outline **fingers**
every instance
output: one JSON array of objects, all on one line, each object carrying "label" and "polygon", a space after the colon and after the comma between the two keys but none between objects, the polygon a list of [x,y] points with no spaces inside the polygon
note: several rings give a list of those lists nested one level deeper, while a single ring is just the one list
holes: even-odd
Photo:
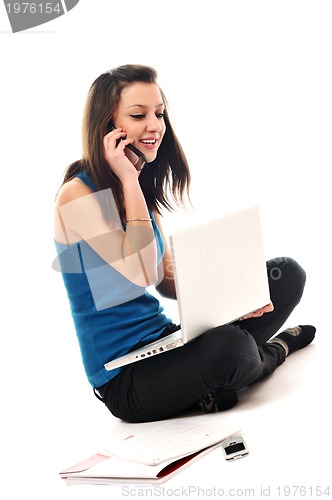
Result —
[{"label": "fingers", "polygon": [[274,307],[271,301],[270,303],[265,306],[257,311],[258,313],[258,311],[262,313],[261,315],[265,313],[272,312],[274,309]]},{"label": "fingers", "polygon": [[261,310],[257,310],[259,311],[255,311],[251,313],[240,318],[240,320],[248,319],[251,318],[260,317],[265,313]]},{"label": "fingers", "polygon": [[[120,146],[120,149],[124,149],[125,145],[124,143],[126,134],[123,130],[123,129],[118,128],[120,129],[115,129],[110,132],[105,136],[104,137],[103,141],[105,149],[106,150],[113,149],[113,150]],[[117,144],[118,142],[119,140],[119,144]]]},{"label": "fingers", "polygon": [[251,313],[240,318],[240,320],[242,320],[252,318],[260,317],[265,313],[271,312],[274,310],[274,306],[272,302],[270,302],[270,303],[263,307]]},{"label": "fingers", "polygon": [[126,147],[129,144],[133,142],[133,140],[127,138],[125,133],[122,128],[115,129],[108,133],[103,139],[104,153],[104,157],[111,171],[122,181],[133,175],[139,175],[139,170],[136,168],[134,163],[128,157]]}]

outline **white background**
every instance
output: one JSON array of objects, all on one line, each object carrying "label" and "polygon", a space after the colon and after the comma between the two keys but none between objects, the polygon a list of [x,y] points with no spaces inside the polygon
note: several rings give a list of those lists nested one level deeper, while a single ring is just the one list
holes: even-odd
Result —
[{"label": "white background", "polygon": [[[1,60],[0,99],[1,162],[1,268],[2,302],[1,393],[2,404],[1,435],[3,467],[2,484],[7,498],[29,497],[60,498],[108,498],[125,496],[119,488],[78,487],[66,489],[58,477],[58,471],[98,450],[115,435],[125,434],[129,425],[115,419],[93,395],[84,374],[61,277],[50,268],[54,255],[52,227],[53,200],[67,165],[81,156],[80,126],[85,97],[93,80],[102,72],[120,64],[137,63],[153,65],[159,73],[159,82],[169,101],[172,120],[190,162],[193,180],[192,197],[194,212],[189,216],[178,213],[166,219],[166,228],[172,228],[200,219],[219,215],[253,204],[260,204],[267,257],[289,255],[298,260],[307,271],[307,286],[302,302],[292,316],[291,323],[311,323],[317,325],[317,338],[310,348],[293,356],[267,381],[243,395],[239,407],[218,416],[221,424],[230,422],[240,426],[246,434],[251,448],[250,458],[227,465],[216,451],[166,484],[170,488],[193,485],[209,488],[256,488],[257,498],[261,487],[284,485],[328,485],[332,487],[328,465],[331,440],[328,427],[331,419],[330,399],[330,263],[331,201],[330,196],[332,89],[331,60],[332,34],[332,6],[328,1],[260,1],[174,0],[148,2],[101,0],[95,1],[81,0],[77,7],[61,18],[29,31],[12,35],[4,6],[0,4],[0,44]],[[174,305],[165,301],[166,310],[176,313]]]}]

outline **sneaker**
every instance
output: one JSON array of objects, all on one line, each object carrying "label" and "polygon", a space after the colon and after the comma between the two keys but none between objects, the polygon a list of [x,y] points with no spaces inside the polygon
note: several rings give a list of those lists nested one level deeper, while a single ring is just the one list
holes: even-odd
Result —
[{"label": "sneaker", "polygon": [[283,346],[286,352],[286,356],[298,350],[307,346],[314,340],[315,336],[316,328],[310,325],[299,325],[294,327],[286,329],[268,341],[270,343],[277,343]]}]

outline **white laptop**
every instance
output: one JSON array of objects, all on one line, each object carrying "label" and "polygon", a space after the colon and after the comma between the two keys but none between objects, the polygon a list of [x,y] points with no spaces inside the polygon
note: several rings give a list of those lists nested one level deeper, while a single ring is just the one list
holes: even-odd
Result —
[{"label": "white laptop", "polygon": [[105,368],[109,370],[142,360],[147,358],[184,345],[210,329],[220,325],[228,324],[251,312],[269,304],[270,298],[260,219],[259,208],[256,206],[227,216],[180,231],[170,236],[170,244],[174,262],[175,282],[181,329],[167,336],[105,364]]}]

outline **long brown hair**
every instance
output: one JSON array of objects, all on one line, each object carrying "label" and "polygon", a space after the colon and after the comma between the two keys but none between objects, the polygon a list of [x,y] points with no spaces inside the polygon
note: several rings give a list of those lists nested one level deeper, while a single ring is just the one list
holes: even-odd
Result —
[{"label": "long brown hair", "polygon": [[[100,75],[93,83],[88,93],[83,115],[82,134],[82,140],[83,146],[82,159],[71,164],[66,170],[63,183],[73,179],[79,172],[86,171],[92,181],[99,190],[111,188],[119,211],[120,217],[125,220],[122,186],[120,180],[111,170],[105,160],[103,152],[103,138],[108,133],[123,90],[126,86],[134,82],[157,83],[157,72],[151,67],[140,65],[124,65],[111,70]],[[167,110],[167,103],[164,93],[160,90],[165,105],[164,118],[166,130],[155,160],[145,166],[140,175],[139,180],[148,208],[160,213],[162,206],[171,212],[173,209],[173,200],[178,205],[184,205],[184,194],[189,198],[190,174],[187,160],[170,122]]]}]

